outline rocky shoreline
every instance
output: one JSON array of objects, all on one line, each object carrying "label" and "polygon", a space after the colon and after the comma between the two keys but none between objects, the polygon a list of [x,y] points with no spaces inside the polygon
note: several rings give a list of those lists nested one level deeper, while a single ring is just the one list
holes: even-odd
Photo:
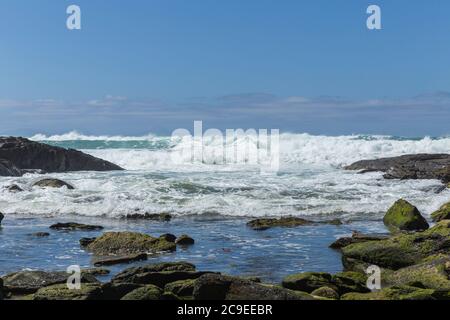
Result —
[{"label": "rocky shoreline", "polygon": [[[244,300],[450,300],[450,202],[431,215],[432,221],[427,221],[416,207],[401,198],[385,213],[383,221],[388,230],[389,234],[363,234],[356,232],[350,237],[341,238],[330,244],[330,248],[337,250],[341,254],[344,271],[334,274],[312,271],[288,275],[279,283],[262,283],[260,279],[227,275],[213,270],[198,270],[194,264],[184,261],[157,263],[133,266],[134,262],[147,260],[149,256],[162,255],[175,252],[181,247],[197,245],[197,241],[188,235],[163,234],[158,236],[129,231],[103,232],[103,226],[82,224],[75,222],[52,224],[49,229],[67,232],[81,230],[87,232],[100,232],[100,236],[79,238],[80,248],[93,255],[92,263],[96,268],[81,270],[81,289],[71,289],[66,284],[71,275],[63,271],[20,271],[0,276],[0,299],[11,300]],[[76,151],[48,146],[20,138],[0,138],[0,176],[19,176],[28,172],[60,172],[84,170],[106,171],[123,169],[113,164]],[[438,179],[447,184],[450,180],[450,155],[413,155],[393,158],[357,162],[346,169],[364,172],[383,171],[388,179]],[[284,217],[276,219],[265,218],[242,222],[249,228],[260,233],[272,228],[299,228],[324,224],[337,225],[343,224],[341,220],[314,221],[293,217]],[[133,220],[140,219],[156,222],[169,222],[172,218],[170,214],[130,213],[123,218]],[[33,187],[75,189],[70,183],[56,179],[45,178],[33,183]],[[381,289],[373,290],[368,289],[368,281],[371,274],[366,271],[374,266],[380,270]],[[110,271],[103,267],[124,264],[131,265],[113,276],[110,281],[103,283],[96,278]],[[18,186],[13,185],[8,187],[9,192],[22,192]],[[49,233],[41,232],[34,237],[46,237]],[[0,225],[5,215],[0,213]]]}]

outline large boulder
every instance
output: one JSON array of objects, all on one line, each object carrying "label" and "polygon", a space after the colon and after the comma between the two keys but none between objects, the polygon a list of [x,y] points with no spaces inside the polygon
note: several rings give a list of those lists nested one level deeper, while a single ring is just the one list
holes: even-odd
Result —
[{"label": "large boulder", "polygon": [[298,274],[290,275],[284,278],[282,282],[282,286],[288,289],[301,291],[305,292],[310,293],[315,290],[325,286],[335,287],[331,283],[332,277],[330,274],[322,272],[305,272]]},{"label": "large boulder", "polygon": [[400,199],[390,208],[384,217],[383,221],[386,226],[390,229],[396,231],[398,230],[403,231],[422,231],[428,229],[429,225],[425,218],[421,214],[417,208],[405,200]]},{"label": "large boulder", "polygon": [[37,169],[52,173],[53,172],[84,171],[101,171],[124,170],[116,165],[107,161],[99,159],[76,150],[60,148],[28,140],[24,138],[8,137],[2,137],[0,140],[0,159],[7,160],[19,169]]},{"label": "large boulder", "polygon": [[186,280],[181,280],[169,283],[165,285],[164,290],[166,292],[170,292],[177,296],[182,297],[189,297],[193,295],[194,285],[196,280],[194,279],[190,279]]},{"label": "large boulder", "polygon": [[133,232],[107,232],[90,243],[85,248],[98,256],[119,255],[123,255],[143,253],[157,253],[171,251],[176,251],[176,244],[161,238],[155,238],[145,234]]},{"label": "large boulder", "polygon": [[132,291],[121,298],[121,300],[160,300],[162,294],[162,290],[159,288],[153,285],[148,285],[141,287]]},{"label": "large boulder", "polygon": [[419,263],[424,259],[432,255],[439,254],[450,254],[450,220],[443,220],[432,228],[428,230],[411,234],[397,234],[386,240],[374,241],[352,244],[342,248],[343,260],[344,268],[349,271],[363,271],[369,265],[376,265],[382,268],[396,270],[410,266]]},{"label": "large boulder", "polygon": [[361,160],[345,168],[349,170],[362,170],[362,172],[369,172],[378,171],[385,172],[384,178],[389,179],[438,179],[446,183],[450,182],[450,154],[415,154],[413,155],[406,155],[397,157],[377,159],[375,160]]},{"label": "large boulder", "polygon": [[193,296],[195,300],[315,300],[312,296],[306,293],[287,289],[276,286],[261,284],[250,280],[229,276],[214,274],[207,274],[197,279],[194,285]]},{"label": "large boulder", "polygon": [[45,287],[38,290],[33,296],[33,300],[54,300],[58,301],[63,300],[98,300],[102,299],[103,294],[102,287],[100,283],[88,283],[82,284],[80,289],[69,289],[66,284],[58,284]]},{"label": "large boulder", "polygon": [[13,177],[18,176],[22,176],[22,171],[18,168],[11,162],[5,159],[0,159],[0,176],[11,176]]},{"label": "large boulder", "polygon": [[[67,281],[70,274],[63,272],[55,272],[33,271],[21,271],[3,276],[5,290],[14,294],[22,294],[35,293],[38,289],[57,284],[66,284]],[[89,274],[82,274],[81,279],[81,283],[98,283],[98,280],[93,276]]]},{"label": "large boulder", "polygon": [[432,213],[431,216],[433,220],[433,221],[437,222],[450,219],[450,202],[449,202],[440,207],[440,209]]}]

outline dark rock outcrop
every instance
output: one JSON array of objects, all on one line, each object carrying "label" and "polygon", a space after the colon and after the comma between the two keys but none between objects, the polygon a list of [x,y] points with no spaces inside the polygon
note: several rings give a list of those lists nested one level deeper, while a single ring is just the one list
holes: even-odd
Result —
[{"label": "dark rock outcrop", "polygon": [[440,209],[432,213],[431,216],[433,220],[433,221],[437,222],[450,219],[450,202],[441,206]]},{"label": "dark rock outcrop", "polygon": [[54,172],[84,171],[101,171],[124,170],[116,165],[107,161],[96,158],[73,149],[66,149],[52,146],[32,141],[24,138],[8,137],[0,137],[0,170],[0,175],[11,176],[19,176],[23,174],[22,170],[28,169],[41,170],[51,173]]},{"label": "dark rock outcrop", "polygon": [[283,217],[278,219],[274,218],[263,218],[252,220],[247,223],[247,226],[255,230],[261,231],[269,229],[275,227],[286,227],[286,228],[302,226],[311,226],[309,225],[323,224],[340,225],[343,223],[337,219],[325,221],[312,221],[301,218],[295,217]]},{"label": "dark rock outcrop", "polygon": [[75,230],[82,231],[96,231],[101,230],[104,228],[102,226],[96,225],[90,225],[82,224],[71,222],[67,223],[58,223],[50,226],[50,229],[56,230],[69,231],[77,231]]},{"label": "dark rock outcrop", "polygon": [[416,154],[414,155],[406,155],[397,157],[377,159],[375,160],[365,160],[359,161],[345,168],[349,170],[362,170],[362,173],[378,171],[385,173],[384,177],[388,179],[436,179],[441,180],[445,183],[450,182],[450,154]]},{"label": "dark rock outcrop", "polygon": [[187,235],[182,235],[176,239],[175,243],[178,245],[184,246],[193,245],[195,242],[195,240],[189,236]]},{"label": "dark rock outcrop", "polygon": [[98,267],[101,266],[108,266],[112,265],[128,263],[147,260],[147,256],[146,252],[141,254],[135,254],[119,256],[105,257],[95,257],[93,258],[93,262],[94,266]]},{"label": "dark rock outcrop", "polygon": [[354,232],[351,237],[345,237],[337,239],[337,240],[330,245],[330,248],[335,249],[340,249],[345,247],[351,244],[364,242],[371,241],[375,241],[388,239],[389,237],[388,235],[378,234],[363,234],[356,232]]},{"label": "dark rock outcrop", "polygon": [[4,219],[4,215],[0,212],[0,226],[2,221]]},{"label": "dark rock outcrop", "polygon": [[154,214],[146,212],[142,214],[140,213],[127,214],[124,219],[133,220],[146,220],[159,221],[166,222],[171,221],[172,217],[173,216],[168,213],[164,213]]},{"label": "dark rock outcrop", "polygon": [[102,287],[100,283],[82,283],[80,290],[73,290],[68,288],[66,284],[58,284],[44,287],[38,290],[33,296],[33,300],[47,301],[48,300],[56,301],[65,300],[102,300],[103,294]]}]

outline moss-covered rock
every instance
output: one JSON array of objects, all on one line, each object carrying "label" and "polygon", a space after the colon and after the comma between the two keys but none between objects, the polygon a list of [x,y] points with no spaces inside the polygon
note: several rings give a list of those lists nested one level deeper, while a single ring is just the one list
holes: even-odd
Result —
[{"label": "moss-covered rock", "polygon": [[208,274],[198,278],[195,282],[193,295],[195,300],[314,300],[314,297],[307,293],[298,291],[295,291],[272,285],[266,285],[240,278],[216,274]]},{"label": "moss-covered rock", "polygon": [[147,285],[140,288],[134,290],[122,297],[121,300],[160,300],[162,292],[163,291],[159,288],[153,285]]},{"label": "moss-covered rock", "polygon": [[332,281],[331,279],[332,284],[336,287],[339,294],[342,295],[351,292],[366,293],[371,291],[367,287],[367,277],[364,273],[354,272],[349,271],[345,272],[338,273],[332,276]]},{"label": "moss-covered rock", "polygon": [[164,290],[166,292],[170,292],[176,295],[181,297],[192,296],[193,294],[195,279],[190,279],[186,280],[182,280],[169,283],[165,285]]},{"label": "moss-covered rock", "polygon": [[421,214],[417,208],[405,200],[400,199],[389,209],[385,216],[383,220],[384,224],[392,231],[422,231],[428,229],[429,225],[426,220]]},{"label": "moss-covered rock", "polygon": [[336,289],[332,283],[332,277],[330,274],[322,272],[306,272],[298,274],[290,275],[284,278],[281,285],[285,288],[310,293],[315,290],[324,286],[328,286],[332,288]]},{"label": "moss-covered rock", "polygon": [[383,268],[391,269],[395,270],[413,265],[419,263],[425,258],[432,255],[442,253],[447,255],[450,251],[450,220],[443,220],[432,228],[423,232],[411,234],[398,234],[388,239],[379,241],[370,241],[362,243],[358,243],[347,246],[342,249],[344,267],[349,271],[356,270],[355,266],[361,263],[366,264],[373,264]]},{"label": "moss-covered rock", "polygon": [[176,245],[172,242],[170,242],[162,238],[155,238],[145,234],[133,232],[107,232],[102,235],[89,244],[85,247],[96,255],[100,256],[115,255],[123,255],[141,253],[157,253],[167,251],[176,251]]},{"label": "moss-covered rock", "polygon": [[437,222],[450,219],[450,202],[449,202],[440,207],[440,209],[431,214],[433,221]]},{"label": "moss-covered rock", "polygon": [[102,298],[102,293],[101,284],[95,283],[90,283],[86,284],[81,284],[81,290],[73,289],[69,289],[66,284],[59,284],[46,287],[40,289],[33,295],[33,300],[98,300]]},{"label": "moss-covered rock", "polygon": [[424,289],[415,287],[407,286],[401,286],[397,287],[393,287],[384,289],[380,291],[368,293],[348,293],[342,296],[341,295],[341,300],[437,300],[437,294],[435,290],[431,289]]},{"label": "moss-covered rock", "polygon": [[334,289],[327,286],[325,286],[317,289],[312,292],[311,295],[314,296],[330,299],[336,300],[339,299],[339,295],[337,291]]}]

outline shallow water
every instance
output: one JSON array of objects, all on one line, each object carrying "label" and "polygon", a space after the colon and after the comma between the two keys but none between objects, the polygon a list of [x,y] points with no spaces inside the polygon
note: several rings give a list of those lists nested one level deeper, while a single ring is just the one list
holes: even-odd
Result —
[{"label": "shallow water", "polygon": [[[338,237],[351,234],[351,230],[356,229],[369,232],[384,229],[378,223],[372,222],[369,228],[366,223],[357,222],[341,226],[323,225],[292,228],[275,228],[264,231],[255,231],[245,226],[246,219],[225,219],[218,217],[192,217],[174,219],[170,222],[160,222],[148,221],[132,222],[121,220],[90,218],[77,218],[78,222],[103,225],[106,231],[124,231],[129,230],[142,232],[157,236],[164,233],[172,233],[176,235],[188,234],[196,240],[196,245],[184,248],[178,247],[176,252],[153,256],[147,261],[132,264],[134,265],[165,261],[187,261],[195,264],[199,270],[207,270],[236,275],[257,276],[268,282],[279,282],[285,275],[305,271],[322,271],[334,273],[342,270],[340,253],[327,247]],[[21,217],[9,217],[4,220],[0,233],[0,275],[25,269],[38,270],[64,270],[71,265],[79,265],[83,268],[91,267],[91,255],[80,247],[78,242],[80,238],[98,236],[101,232],[75,231],[71,232],[55,231],[48,228],[52,223],[73,221],[73,217],[64,219]],[[108,267],[113,273],[100,279],[108,280],[110,276],[129,266],[125,264]],[[50,232],[50,237],[40,238],[29,235],[36,232]]]}]

